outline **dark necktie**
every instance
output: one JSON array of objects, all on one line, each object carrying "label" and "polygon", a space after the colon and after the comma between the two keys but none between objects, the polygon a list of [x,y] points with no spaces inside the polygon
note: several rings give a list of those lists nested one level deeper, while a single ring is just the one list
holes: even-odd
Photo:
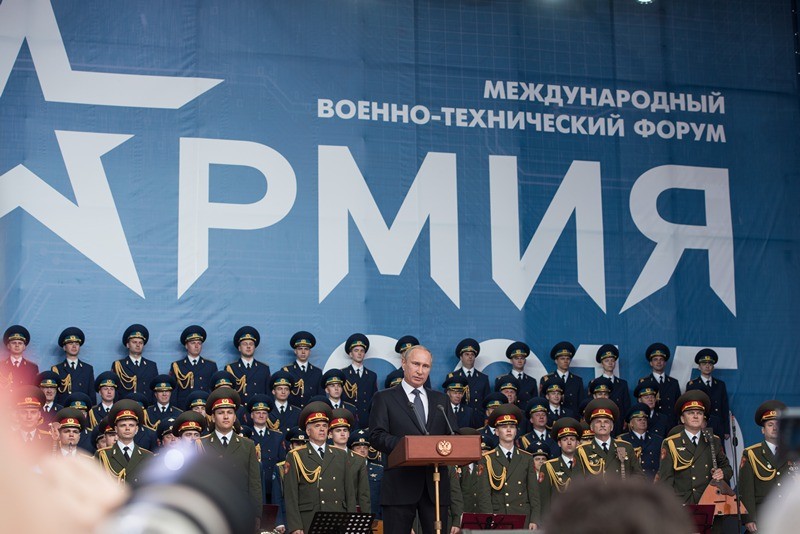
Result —
[{"label": "dark necktie", "polygon": [[705,385],[710,388],[711,386],[711,382],[712,381],[708,380],[706,382],[705,380]]},{"label": "dark necktie", "polygon": [[305,373],[306,371],[306,366],[304,365],[303,364],[300,368],[302,373]]},{"label": "dark necktie", "polygon": [[20,362],[18,361],[14,363],[14,366],[17,368],[21,367],[20,366]]},{"label": "dark necktie", "polygon": [[361,373],[362,373],[361,369],[359,369],[356,371],[358,378],[361,378]]},{"label": "dark necktie", "polygon": [[334,409],[338,409],[339,407],[338,403],[334,404],[333,407]]},{"label": "dark necktie", "polygon": [[249,370],[251,365],[250,363],[245,363],[245,368]]},{"label": "dark necktie", "polygon": [[123,449],[123,454],[127,462],[128,461],[129,461],[131,457],[129,452],[130,448],[128,446],[124,446]]},{"label": "dark necktie", "polygon": [[468,379],[472,377],[472,371],[468,371],[467,370],[466,375]]},{"label": "dark necktie", "polygon": [[320,446],[317,450],[321,458],[324,459],[324,455],[325,453],[324,448]]},{"label": "dark necktie", "polygon": [[510,451],[506,453],[507,458],[509,461],[510,462],[512,458],[512,454]]},{"label": "dark necktie", "polygon": [[260,430],[258,431],[259,437],[264,437],[264,430]]},{"label": "dark necktie", "polygon": [[693,436],[692,439],[692,444],[695,446],[697,446],[697,436]]},{"label": "dark necktie", "polygon": [[424,407],[423,403],[421,399],[421,394],[418,389],[414,389],[412,392],[414,396],[414,400],[413,404],[415,413],[422,428],[425,428],[425,416]]},{"label": "dark necktie", "polygon": [[166,413],[166,407],[162,406],[161,408],[161,412],[162,414]]},{"label": "dark necktie", "polygon": [[282,415],[285,411],[285,406],[280,406],[280,410],[279,410]]},{"label": "dark necktie", "polygon": [[453,413],[457,415],[459,411],[459,410],[458,406],[454,406],[456,407],[453,407]]},{"label": "dark necktie", "polygon": [[72,361],[74,362],[70,362],[71,369],[74,370],[76,369],[76,362]]},{"label": "dark necktie", "polygon": [[139,360],[135,360],[134,363],[135,367],[139,367],[140,363]]},{"label": "dark necktie", "polygon": [[608,444],[604,442],[602,445],[603,451],[607,453],[608,451]]},{"label": "dark necktie", "polygon": [[664,377],[663,375],[659,377],[659,381],[663,386],[664,381]]},{"label": "dark necktie", "polygon": [[570,471],[572,468],[572,462],[573,461],[569,460],[567,462],[567,467]]},{"label": "dark necktie", "polygon": [[522,381],[523,379],[523,373],[518,373],[517,377],[518,379],[518,380]]},{"label": "dark necktie", "polygon": [[228,445],[228,439],[226,436],[222,436],[221,438],[223,446],[223,447],[227,447]]}]

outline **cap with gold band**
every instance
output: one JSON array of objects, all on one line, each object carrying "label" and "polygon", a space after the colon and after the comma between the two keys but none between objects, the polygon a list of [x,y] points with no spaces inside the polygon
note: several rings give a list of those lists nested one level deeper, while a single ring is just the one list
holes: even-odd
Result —
[{"label": "cap with gold band", "polygon": [[550,352],[551,359],[555,360],[561,356],[567,356],[571,359],[574,355],[576,350],[573,344],[567,341],[562,341],[553,346]]},{"label": "cap with gold band", "polygon": [[677,399],[674,409],[677,416],[681,415],[688,410],[701,410],[707,414],[711,405],[710,399],[706,393],[698,389],[694,389],[686,392]]},{"label": "cap with gold band", "polygon": [[194,411],[190,410],[181,413],[175,420],[172,426],[172,432],[174,436],[179,437],[187,431],[195,430],[201,434],[204,433],[207,427],[207,418],[201,414]]},{"label": "cap with gold band", "polygon": [[419,340],[415,337],[411,335],[406,335],[399,338],[395,346],[395,353],[402,354],[410,348],[420,344]]},{"label": "cap with gold band", "polygon": [[669,360],[670,356],[670,350],[665,344],[656,342],[652,344],[646,349],[645,354],[647,360],[650,361],[653,357],[660,356],[664,358],[665,360]]},{"label": "cap with gold band", "polygon": [[695,364],[707,363],[711,363],[715,365],[718,363],[718,356],[716,352],[712,349],[708,348],[704,348],[697,353],[695,357]]},{"label": "cap with gold band", "polygon": [[81,430],[86,426],[86,420],[83,412],[74,408],[66,407],[58,411],[55,416],[55,421],[59,423],[61,429],[74,428]]},{"label": "cap with gold band", "polygon": [[19,408],[40,408],[45,404],[46,399],[44,394],[40,388],[32,385],[23,385],[15,389],[14,392],[15,405]]},{"label": "cap with gold band", "polygon": [[341,427],[352,428],[355,426],[355,419],[353,415],[349,410],[342,408],[337,408],[332,411],[332,416],[329,423],[329,429],[333,430],[333,429]]},{"label": "cap with gold band", "polygon": [[181,334],[180,339],[181,344],[184,345],[191,341],[198,341],[205,342],[207,338],[207,334],[205,330],[202,326],[198,325],[191,325],[186,327]]},{"label": "cap with gold band", "polygon": [[629,424],[633,418],[644,418],[648,419],[650,415],[650,408],[646,404],[642,403],[635,403],[626,413],[625,419]]},{"label": "cap with gold band", "polygon": [[303,347],[312,348],[315,346],[316,342],[314,335],[309,332],[305,331],[299,331],[292,336],[290,340],[290,347],[294,349],[294,348]]},{"label": "cap with gold band", "polygon": [[595,419],[600,418],[607,418],[615,421],[619,420],[619,409],[615,402],[609,399],[603,398],[598,398],[590,401],[587,405],[584,412],[584,419],[590,422]]},{"label": "cap with gold band", "polygon": [[82,330],[76,327],[68,327],[61,332],[58,339],[58,345],[61,347],[68,343],[76,342],[83,346],[85,340],[85,336]]},{"label": "cap with gold band", "polygon": [[236,410],[241,404],[241,399],[238,393],[230,387],[226,386],[220,386],[210,393],[206,403],[206,413],[211,416],[216,409],[229,408]]},{"label": "cap with gold band", "polygon": [[258,347],[260,340],[260,335],[257,329],[251,326],[243,326],[236,331],[233,338],[233,343],[234,347],[238,348],[240,343],[247,340],[253,341],[255,346]]},{"label": "cap with gold band", "polygon": [[786,409],[786,405],[782,402],[778,400],[768,400],[761,404],[755,412],[755,421],[757,425],[762,426],[768,421],[777,419],[779,416],[781,411]]},{"label": "cap with gold band", "polygon": [[465,338],[458,343],[455,350],[455,354],[456,358],[460,358],[464,352],[474,352],[476,356],[480,353],[480,346],[478,342],[474,339],[470,338]]},{"label": "cap with gold band", "polygon": [[4,345],[6,345],[11,341],[22,341],[26,345],[28,345],[30,341],[30,334],[28,330],[24,327],[20,325],[13,325],[8,327],[4,333],[3,340]]},{"label": "cap with gold band", "polygon": [[493,411],[488,420],[489,426],[496,428],[497,426],[508,425],[519,425],[523,419],[522,411],[515,405],[507,403],[499,406]]},{"label": "cap with gold band", "polygon": [[60,379],[58,374],[50,370],[39,373],[36,380],[40,388],[58,388],[60,381]]},{"label": "cap with gold band", "polygon": [[610,357],[616,360],[619,358],[619,350],[615,345],[611,344],[603,344],[598,350],[596,354],[596,362],[601,363],[603,359],[609,358]]},{"label": "cap with gold band", "polygon": [[360,333],[356,333],[349,336],[345,344],[345,350],[348,354],[355,348],[360,346],[360,347],[364,348],[365,352],[369,350],[369,339],[364,334]]},{"label": "cap with gold band", "polygon": [[122,345],[126,346],[130,339],[141,339],[146,346],[149,338],[149,332],[147,328],[143,325],[139,324],[131,324],[124,332],[122,338]]},{"label": "cap with gold band", "polygon": [[133,399],[123,399],[115,403],[110,410],[107,417],[110,424],[115,425],[120,422],[126,420],[133,420],[138,423],[144,421],[144,413],[141,405]]},{"label": "cap with gold band", "polygon": [[569,436],[573,436],[577,439],[582,430],[580,424],[576,419],[569,417],[562,417],[553,423],[553,426],[551,430],[551,438],[556,441]]},{"label": "cap with gold band", "polygon": [[330,405],[324,402],[318,401],[314,401],[305,406],[301,412],[299,418],[299,425],[302,429],[309,424],[317,422],[324,422],[329,423],[333,416],[333,411]]},{"label": "cap with gold band", "polygon": [[506,357],[509,359],[519,356],[527,358],[530,354],[530,350],[529,346],[525,343],[521,341],[516,341],[508,346],[506,352]]}]

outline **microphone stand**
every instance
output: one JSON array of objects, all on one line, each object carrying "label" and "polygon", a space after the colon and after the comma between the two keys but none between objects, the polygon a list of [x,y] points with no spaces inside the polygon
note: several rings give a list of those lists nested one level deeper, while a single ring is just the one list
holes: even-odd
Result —
[{"label": "microphone stand", "polygon": [[736,420],[731,410],[729,412],[731,423],[731,442],[733,454],[733,463],[732,461],[734,475],[736,478],[736,486],[735,493],[737,505],[737,516],[738,532],[742,531],[743,526],[741,508],[741,504],[739,472],[739,465],[737,453],[738,438],[736,434]]}]

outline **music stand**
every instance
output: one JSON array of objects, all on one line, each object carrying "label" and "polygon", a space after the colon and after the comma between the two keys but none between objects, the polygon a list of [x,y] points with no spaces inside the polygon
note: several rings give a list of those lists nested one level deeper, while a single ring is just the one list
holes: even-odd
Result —
[{"label": "music stand", "polygon": [[461,526],[462,530],[470,529],[473,530],[523,530],[527,528],[525,524],[526,515],[517,514],[492,514],[470,513],[463,513],[461,520]]},{"label": "music stand", "polygon": [[370,534],[372,525],[374,518],[374,514],[370,513],[326,512],[316,512],[312,520],[311,526],[308,534]]},{"label": "music stand", "polygon": [[711,531],[714,519],[715,505],[699,505],[685,505],[689,510],[692,520],[697,530],[695,532],[699,534],[709,534]]}]

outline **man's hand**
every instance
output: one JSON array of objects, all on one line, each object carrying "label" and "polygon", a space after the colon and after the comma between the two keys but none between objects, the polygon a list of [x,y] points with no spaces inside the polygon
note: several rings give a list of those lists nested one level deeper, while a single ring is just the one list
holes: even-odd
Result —
[{"label": "man's hand", "polygon": [[274,531],[278,533],[279,534],[284,534],[286,529],[285,525],[279,525],[275,527]]},{"label": "man's hand", "polygon": [[718,481],[722,481],[724,479],[724,475],[722,470],[718,468],[714,470],[712,470],[712,480]]},{"label": "man's hand", "polygon": [[452,526],[450,532],[450,534],[459,534],[461,531],[460,527]]},{"label": "man's hand", "polygon": [[757,532],[756,522],[748,522],[744,525],[747,531],[748,532]]},{"label": "man's hand", "polygon": [[530,523],[528,529],[531,530],[536,530],[537,528],[537,524],[533,523]]}]

